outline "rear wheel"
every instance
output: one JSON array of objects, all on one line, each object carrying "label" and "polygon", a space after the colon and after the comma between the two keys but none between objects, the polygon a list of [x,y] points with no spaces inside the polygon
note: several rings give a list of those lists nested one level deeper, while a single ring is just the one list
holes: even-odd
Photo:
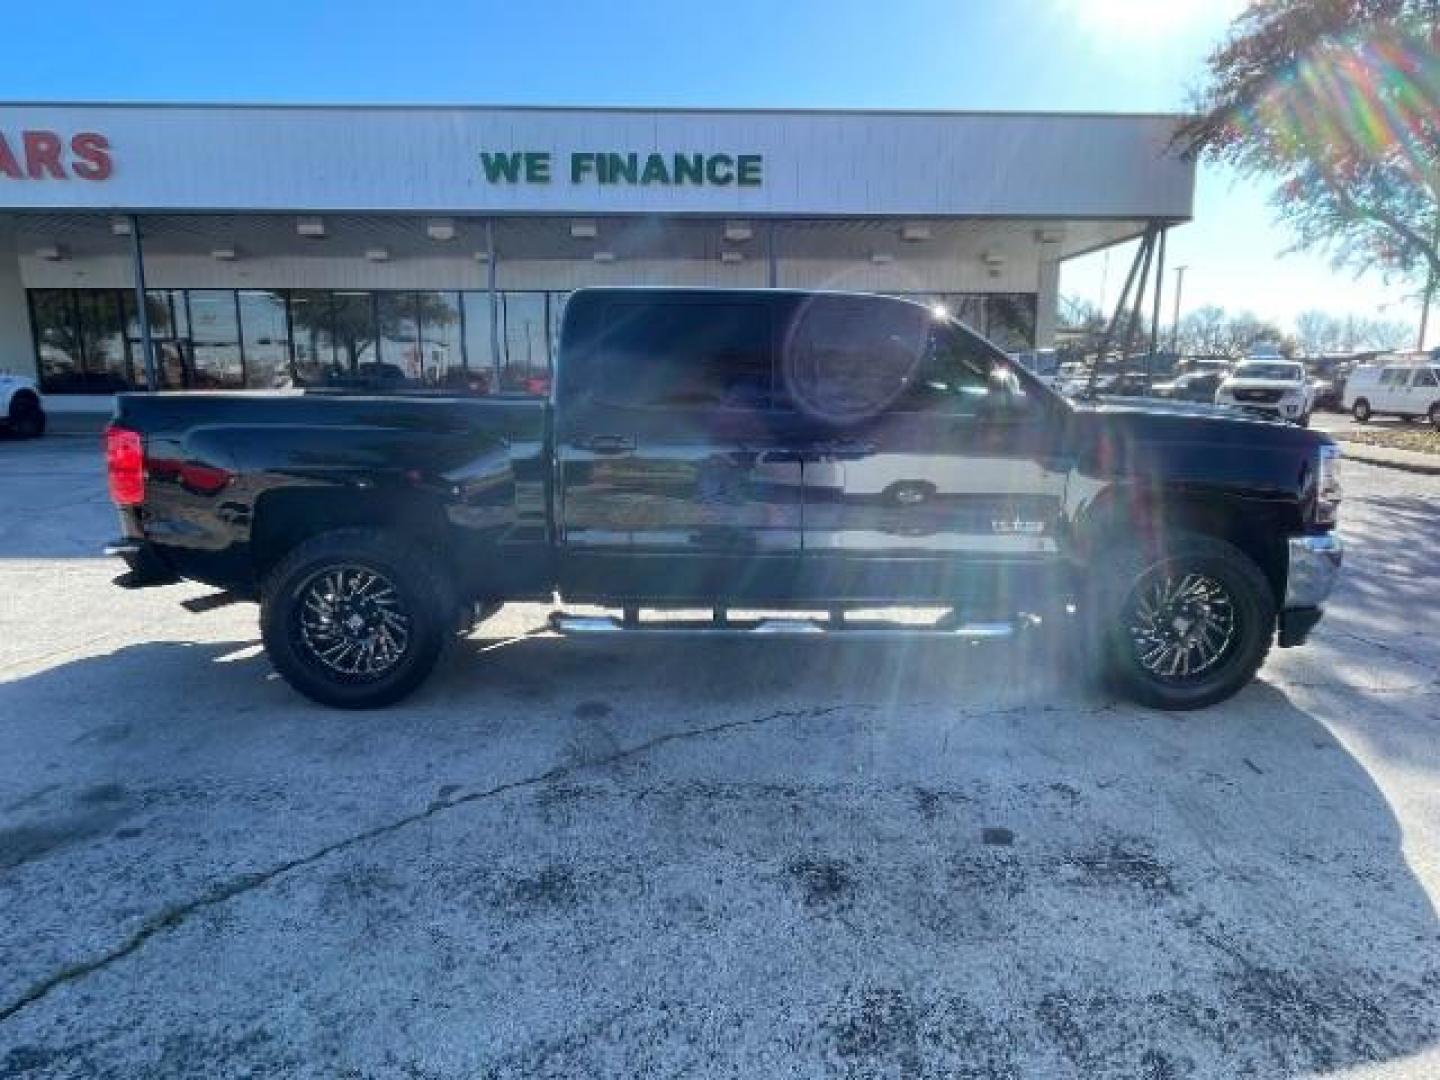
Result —
[{"label": "rear wheel", "polygon": [[1176,710],[1201,708],[1226,700],[1250,681],[1266,657],[1274,635],[1276,612],[1271,585],[1259,567],[1235,546],[1200,534],[1173,533],[1159,550],[1130,553],[1105,574],[1094,612],[1102,624],[1095,629],[1104,649],[1103,664],[1110,681],[1125,695],[1153,707]]},{"label": "rear wheel", "polygon": [[1352,404],[1352,416],[1357,422],[1364,423],[1368,422],[1372,416],[1372,412],[1370,404],[1366,398],[1359,398]]},{"label": "rear wheel", "polygon": [[25,439],[39,437],[44,434],[46,427],[46,416],[36,395],[27,391],[20,391],[13,396],[9,407],[8,418],[10,431],[15,437]]},{"label": "rear wheel", "polygon": [[314,701],[345,708],[374,708],[398,701],[421,684],[438,661],[454,621],[446,587],[424,550],[380,530],[355,528],[324,533],[302,543],[282,559],[266,579],[261,605],[261,634],[272,663],[291,686]]}]

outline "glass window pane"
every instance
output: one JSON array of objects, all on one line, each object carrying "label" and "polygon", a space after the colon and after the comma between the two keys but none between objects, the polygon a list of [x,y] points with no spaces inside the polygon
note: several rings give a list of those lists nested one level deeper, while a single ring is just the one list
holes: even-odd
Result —
[{"label": "glass window pane", "polygon": [[235,296],[231,290],[189,290],[189,309],[193,346],[193,385],[198,388],[237,389],[245,385],[240,349]]},{"label": "glass window pane", "polygon": [[274,291],[242,290],[239,294],[240,316],[247,385],[252,388],[272,388],[289,385],[289,363],[285,303],[283,295]]},{"label": "glass window pane", "polygon": [[91,392],[112,392],[129,388],[125,349],[123,316],[118,292],[113,290],[82,290],[77,293],[79,304],[80,325],[85,358],[86,382]]},{"label": "glass window pane", "polygon": [[571,293],[568,292],[550,292],[548,296],[548,306],[549,337],[552,369],[554,365],[555,355],[559,347],[565,306]]},{"label": "glass window pane", "polygon": [[377,360],[377,333],[373,295],[367,291],[334,291],[332,298],[333,337],[335,352],[335,363],[343,372],[351,375],[375,373]]},{"label": "glass window pane", "polygon": [[32,326],[35,336],[42,390],[47,393],[84,393],[84,374],[78,327],[71,293],[67,290],[31,290],[29,295],[31,307]]},{"label": "glass window pane", "polygon": [[493,392],[495,388],[494,361],[492,345],[489,293],[480,291],[468,291],[463,294],[464,327],[463,338],[467,376],[472,392]]},{"label": "glass window pane", "polygon": [[1033,348],[1036,322],[1036,294],[1015,293],[987,295],[985,307],[986,321],[984,333],[988,339],[1004,351],[1016,351]]},{"label": "glass window pane", "polygon": [[419,328],[415,294],[411,292],[383,292],[376,295],[376,307],[380,337],[379,366],[360,370],[360,374],[370,378],[379,378],[386,382],[420,381],[422,364],[419,343]]},{"label": "glass window pane", "polygon": [[[184,290],[149,290],[147,294],[147,311],[155,354],[157,385],[159,389],[180,389],[189,385],[187,374],[189,364],[188,317]],[[137,384],[145,384],[145,361],[139,321],[136,315],[133,290],[124,290],[121,294],[127,335]]]},{"label": "glass window pane", "polygon": [[600,393],[606,401],[641,407],[766,407],[769,402],[771,375],[770,331],[767,307],[757,304],[703,302],[657,304],[622,302],[611,305],[605,315]]},{"label": "glass window pane", "polygon": [[545,294],[537,292],[500,292],[499,296],[500,344],[499,375],[501,391],[548,395],[550,373]]},{"label": "glass window pane", "polygon": [[464,368],[460,337],[460,304],[458,292],[421,292],[416,299],[420,323],[420,344],[421,376],[426,386],[442,386],[460,389],[469,387]]},{"label": "glass window pane", "polygon": [[294,364],[295,378],[300,385],[323,385],[335,374],[335,356],[330,292],[321,290],[297,290],[290,293],[289,308],[294,344]]},{"label": "glass window pane", "polygon": [[990,377],[995,358],[979,338],[967,331],[946,323],[940,323],[935,326],[923,361],[894,408],[898,411],[931,412],[953,415],[975,415],[980,412],[991,392]]}]

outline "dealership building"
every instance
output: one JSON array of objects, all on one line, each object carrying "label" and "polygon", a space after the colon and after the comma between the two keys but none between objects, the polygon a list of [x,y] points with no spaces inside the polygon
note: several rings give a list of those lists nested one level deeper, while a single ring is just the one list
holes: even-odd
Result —
[{"label": "dealership building", "polygon": [[1060,262],[1190,218],[1195,169],[1171,147],[1176,117],[1159,115],[429,107],[343,107],[0,104],[0,368],[38,376],[53,408],[102,406],[120,388],[248,388],[326,384],[376,377],[482,392],[544,392],[565,298],[574,288],[599,285],[828,288],[911,295],[945,307],[1008,350],[1046,347],[1054,337]]}]

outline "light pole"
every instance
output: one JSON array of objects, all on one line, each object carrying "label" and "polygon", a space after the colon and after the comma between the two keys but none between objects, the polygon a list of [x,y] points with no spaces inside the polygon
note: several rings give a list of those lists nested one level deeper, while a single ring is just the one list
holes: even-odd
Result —
[{"label": "light pole", "polygon": [[1187,265],[1175,266],[1176,282],[1172,321],[1171,350],[1175,355],[1178,363],[1179,353],[1178,339],[1180,311],[1184,277]]}]

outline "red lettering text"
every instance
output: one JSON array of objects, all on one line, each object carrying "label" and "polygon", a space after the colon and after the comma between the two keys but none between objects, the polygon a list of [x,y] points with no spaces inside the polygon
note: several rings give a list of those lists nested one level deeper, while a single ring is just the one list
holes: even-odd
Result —
[{"label": "red lettering text", "polygon": [[72,170],[77,177],[92,181],[103,181],[112,174],[113,166],[109,150],[108,139],[103,135],[91,132],[84,132],[75,135],[71,140],[71,149],[76,159],[72,164]]},{"label": "red lettering text", "polygon": [[0,133],[0,172],[12,179],[22,179],[23,175],[16,159],[4,137],[3,133]]},{"label": "red lettering text", "polygon": [[68,175],[60,159],[61,141],[55,133],[50,131],[24,131],[22,135],[26,164],[26,170],[31,179],[40,179],[47,171],[49,176],[56,179],[68,179]]}]

